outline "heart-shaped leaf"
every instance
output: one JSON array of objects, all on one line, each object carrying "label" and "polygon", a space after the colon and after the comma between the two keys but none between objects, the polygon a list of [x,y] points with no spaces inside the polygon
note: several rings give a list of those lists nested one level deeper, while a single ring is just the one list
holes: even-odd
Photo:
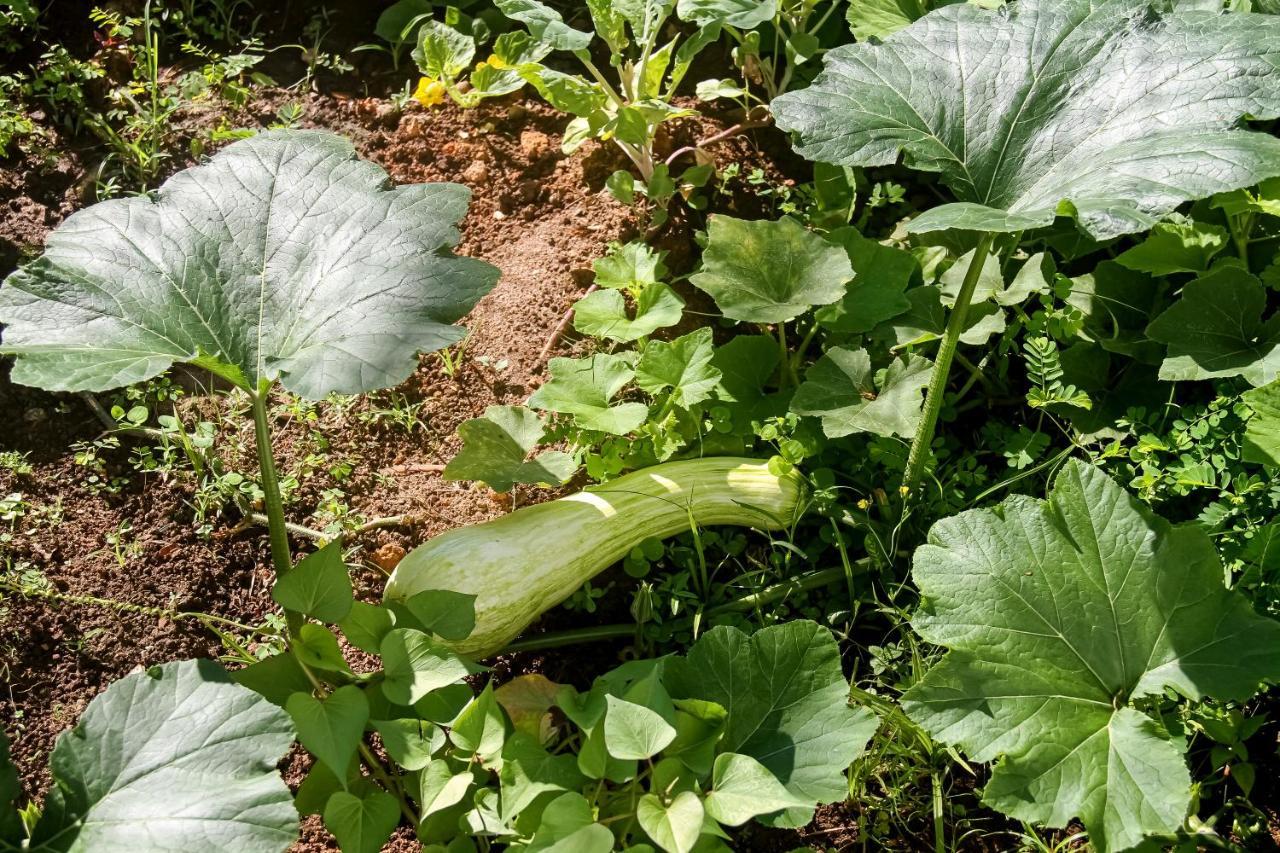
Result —
[{"label": "heart-shaped leaf", "polygon": [[331,392],[354,394],[402,383],[417,366],[416,354],[459,341],[464,332],[454,325],[497,280],[498,271],[486,263],[452,255],[470,191],[455,184],[425,184],[389,189],[387,175],[375,165],[355,159],[351,142],[326,131],[268,131],[226,147],[207,163],[176,174],[154,195],[104,201],[68,217],[49,237],[44,255],[11,275],[0,290],[0,322],[6,325],[0,352],[17,354],[12,380],[52,390],[104,390],[146,380],[181,362],[208,368],[251,392],[272,379],[305,398],[319,399]]},{"label": "heart-shaped leaf", "polygon": [[928,385],[933,366],[928,360],[913,354],[891,361],[882,373],[873,370],[869,353],[864,349],[852,350],[835,347],[823,355],[807,372],[805,380],[797,389],[791,404],[792,413],[821,417],[824,434],[835,439],[857,432],[868,432],[878,435],[911,438],[919,426],[923,401],[922,391]]},{"label": "heart-shaped leaf", "polygon": [[380,648],[385,677],[381,690],[389,701],[402,705],[412,705],[435,690],[460,680],[473,671],[473,667],[442,644],[425,633],[413,629],[397,628],[387,633]]},{"label": "heart-shaped leaf", "polygon": [[370,790],[363,797],[342,791],[333,794],[326,805],[323,816],[325,825],[338,841],[342,853],[379,853],[399,822],[400,818],[400,808],[394,796],[382,790]]},{"label": "heart-shaped leaf", "polygon": [[294,734],[287,714],[250,690],[232,683],[225,670],[211,661],[198,660],[165,664],[118,680],[91,702],[75,728],[59,736],[50,759],[53,783],[32,839],[32,850],[89,851],[160,849],[212,853],[229,850],[286,851],[297,837],[298,817],[289,791],[275,767],[292,745]]},{"label": "heart-shaped leaf", "polygon": [[336,541],[305,557],[276,581],[272,589],[272,598],[285,609],[299,612],[323,622],[335,624],[345,619],[351,610],[353,602],[353,588],[347,568],[343,560],[343,550],[340,542]]},{"label": "heart-shaped leaf", "polygon": [[667,805],[655,794],[643,794],[637,803],[636,818],[640,826],[661,850],[671,853],[691,853],[701,833],[705,813],[703,805],[697,794],[691,791],[685,791],[678,794]]},{"label": "heart-shaped leaf", "polygon": [[1021,0],[992,12],[964,2],[934,11],[883,41],[838,47],[825,55],[825,70],[810,88],[780,96],[770,104],[780,128],[799,133],[798,151],[809,159],[849,166],[888,165],[902,152],[909,166],[938,172],[959,201],[930,209],[908,225],[915,232],[950,228],[1013,232],[1049,225],[1058,213],[1070,213],[1091,236],[1102,238],[1143,230],[1182,202],[1250,185],[1280,172],[1280,138],[1235,127],[1244,115],[1264,120],[1280,114],[1280,75],[1276,75],[1274,45],[1280,41],[1280,18],[1268,15],[1172,10],[1145,0]]},{"label": "heart-shaped leaf", "polygon": [[706,800],[706,812],[722,825],[738,826],[757,816],[777,812],[789,808],[804,807],[810,804],[790,793],[769,770],[752,757],[734,753],[723,753],[716,758],[713,770],[712,789]]},{"label": "heart-shaped leaf", "polygon": [[1056,476],[1048,501],[1012,496],[995,509],[972,510],[936,523],[914,557],[913,575],[925,599],[912,624],[927,641],[951,649],[904,698],[904,709],[939,740],[962,747],[974,761],[997,761],[983,796],[986,803],[1021,820],[1062,827],[1074,816],[1082,817],[1093,847],[1102,851],[1128,849],[1150,833],[1172,833],[1182,822],[1190,802],[1191,782],[1181,750],[1158,721],[1131,707],[1133,701],[1172,688],[1190,698],[1245,699],[1263,679],[1280,678],[1280,624],[1257,615],[1243,595],[1222,587],[1223,567],[1208,536],[1197,525],[1170,526],[1095,467],[1072,461]]},{"label": "heart-shaped leaf", "polygon": [[285,706],[297,729],[299,742],[310,752],[330,768],[347,768],[358,750],[369,715],[369,703],[361,689],[351,684],[338,689],[322,700],[307,693],[296,693],[291,696]]},{"label": "heart-shaped leaf", "polygon": [[651,758],[672,742],[676,734],[675,729],[657,712],[647,707],[610,695],[606,695],[607,709],[604,721],[604,735],[606,748],[612,757],[622,760],[641,760]]},{"label": "heart-shaped leaf", "polygon": [[574,329],[583,334],[624,342],[634,341],[652,334],[659,329],[674,325],[680,321],[684,307],[684,301],[665,283],[655,282],[638,289],[634,295],[634,314],[628,314],[625,297],[617,290],[598,290],[579,299],[573,306]]},{"label": "heart-shaped leaf", "polygon": [[527,458],[545,436],[545,423],[536,413],[520,406],[491,406],[485,409],[484,417],[467,420],[457,428],[464,448],[445,466],[444,479],[481,480],[498,492],[508,492],[516,483],[558,485],[571,477],[578,466],[571,455],[558,451],[546,451],[531,459]]},{"label": "heart-shaped leaf", "polygon": [[846,252],[791,219],[748,221],[722,215],[713,215],[710,220],[702,270],[689,278],[692,284],[711,295],[724,316],[735,320],[762,323],[777,323],[793,319],[814,306],[834,303],[844,295],[846,285],[854,274]]}]

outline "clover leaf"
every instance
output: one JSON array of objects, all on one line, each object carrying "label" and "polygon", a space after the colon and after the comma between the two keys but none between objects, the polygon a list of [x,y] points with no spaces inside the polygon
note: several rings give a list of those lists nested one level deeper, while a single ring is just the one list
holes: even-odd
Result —
[{"label": "clover leaf", "polygon": [[1147,336],[1168,346],[1167,354],[1160,368],[1160,378],[1175,381],[1241,376],[1254,386],[1265,385],[1280,375],[1280,313],[1273,314],[1265,323],[1262,318],[1267,302],[1267,290],[1258,279],[1239,267],[1224,266],[1187,284],[1179,300],[1152,321],[1146,330]]},{"label": "clover leaf", "polygon": [[79,851],[161,849],[214,853],[227,850],[286,851],[297,837],[298,819],[289,790],[274,768],[292,745],[294,735],[287,714],[251,690],[235,684],[219,665],[205,659],[164,664],[119,680],[91,702],[74,729],[59,736],[50,758],[53,783],[31,840],[33,850]]},{"label": "clover leaf", "polygon": [[962,747],[974,761],[996,761],[983,796],[985,803],[1019,819],[1059,828],[1078,815],[1083,821],[1093,847],[1101,852],[1133,848],[1147,834],[1172,832],[1181,824],[1191,800],[1191,783],[1180,746],[1157,720],[1134,707],[1134,701],[1172,689],[1189,698],[1245,699],[1262,680],[1280,678],[1280,624],[1256,614],[1244,596],[1223,586],[1223,566],[1207,534],[1198,525],[1172,526],[1096,468],[1073,460],[1056,476],[1047,502],[1016,495],[993,509],[972,510],[936,523],[914,557],[913,576],[925,599],[912,624],[925,639],[950,650],[903,699],[906,712],[940,741]]},{"label": "clover leaf", "polygon": [[846,284],[854,275],[846,252],[791,219],[748,221],[715,214],[710,221],[702,271],[690,277],[691,283],[711,295],[724,316],[735,320],[762,323],[778,323],[793,319],[813,306],[830,304],[844,296]]},{"label": "clover leaf", "polygon": [[466,212],[470,191],[455,184],[426,184],[389,188],[386,174],[375,165],[356,159],[350,141],[320,130],[265,132],[227,147],[208,162],[170,177],[153,196],[107,200],[72,215],[50,235],[44,255],[11,275],[0,289],[0,323],[7,324],[0,352],[17,355],[11,378],[50,390],[104,390],[146,380],[181,362],[210,369],[250,392],[275,379],[298,395],[317,400],[332,392],[354,394],[399,384],[416,369],[415,354],[459,341],[464,332],[454,325],[498,279],[495,267],[450,253],[458,238],[456,224]]},{"label": "clover leaf", "polygon": [[463,449],[445,466],[444,477],[450,479],[483,481],[497,492],[508,492],[516,483],[558,485],[566,481],[576,470],[577,464],[572,456],[560,451],[545,451],[531,459],[527,458],[545,436],[545,423],[536,413],[520,406],[489,406],[482,417],[468,420],[459,425],[458,432],[463,442]]},{"label": "clover leaf", "polygon": [[544,410],[571,415],[579,428],[619,435],[625,434],[641,426],[648,414],[648,407],[641,403],[624,403],[612,405],[613,398],[636,375],[624,357],[605,354],[598,354],[584,359],[554,358],[549,363],[551,378],[530,397],[528,405]]},{"label": "clover leaf", "polygon": [[868,432],[883,436],[912,437],[919,426],[923,401],[922,392],[929,382],[933,364],[926,359],[912,354],[903,359],[895,359],[880,373],[873,370],[869,353],[864,349],[854,350],[836,347],[828,351],[810,368],[792,400],[791,411],[797,414],[821,417],[824,433],[831,438],[843,437],[856,432]]},{"label": "clover leaf", "polygon": [[1074,216],[1082,230],[1099,239],[1146,229],[1182,202],[1249,185],[1280,173],[1280,139],[1236,126],[1243,116],[1266,120],[1280,115],[1280,87],[1271,46],[1280,38],[1280,19],[1273,16],[1173,9],[1144,0],[1020,0],[995,12],[962,3],[936,10],[878,44],[867,42],[839,47],[827,53],[825,69],[810,88],[781,95],[770,104],[780,128],[798,133],[797,151],[809,159],[847,166],[889,165],[903,153],[909,166],[938,173],[959,201],[925,211],[907,226],[917,232],[954,228],[1008,233],[1049,225],[1059,212]]}]

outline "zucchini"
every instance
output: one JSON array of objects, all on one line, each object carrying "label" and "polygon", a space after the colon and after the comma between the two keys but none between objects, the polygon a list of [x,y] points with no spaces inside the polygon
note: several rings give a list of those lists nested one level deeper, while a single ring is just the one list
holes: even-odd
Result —
[{"label": "zucchini", "polygon": [[665,538],[690,529],[691,520],[699,525],[737,525],[772,531],[788,527],[800,513],[805,487],[803,478],[795,471],[778,478],[761,461],[734,457],[714,457],[666,463],[644,469],[560,499],[526,507],[494,520],[445,532],[410,552],[394,570],[383,595],[388,602],[402,601],[428,589],[451,590],[476,595],[476,628],[468,639],[450,644],[459,652],[481,658],[497,653],[540,616],[649,537]]}]

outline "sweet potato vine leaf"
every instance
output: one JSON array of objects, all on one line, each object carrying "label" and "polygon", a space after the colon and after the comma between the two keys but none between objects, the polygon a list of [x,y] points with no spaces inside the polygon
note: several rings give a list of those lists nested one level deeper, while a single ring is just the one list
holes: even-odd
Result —
[{"label": "sweet potato vine leaf", "polygon": [[171,662],[125,677],[92,701],[75,728],[59,736],[50,760],[54,784],[32,838],[33,851],[178,850],[206,853],[230,850],[285,851],[297,837],[298,817],[289,791],[275,766],[292,745],[294,734],[287,714],[257,694],[232,682],[226,671],[210,660]]},{"label": "sweet potato vine leaf", "polygon": [[416,369],[416,352],[436,349],[459,340],[464,331],[454,325],[498,279],[495,267],[450,253],[458,238],[456,224],[466,211],[470,191],[455,184],[421,184],[390,189],[385,171],[355,158],[353,145],[342,137],[319,131],[267,132],[229,146],[205,164],[179,172],[153,196],[108,200],[74,214],[51,234],[43,256],[11,275],[0,289],[0,322],[7,324],[0,352],[17,354],[12,379],[51,390],[104,390],[153,378],[177,362],[209,368],[248,391],[277,378],[292,392],[316,400],[331,392],[354,394],[399,384]]},{"label": "sweet potato vine leaf", "polygon": [[1082,229],[1097,239],[1143,230],[1182,202],[1249,185],[1280,173],[1280,139],[1235,126],[1242,118],[1269,119],[1280,115],[1280,17],[1173,9],[1150,0],[1022,0],[993,12],[962,3],[936,10],[879,43],[842,46],[826,54],[826,68],[810,88],[781,96],[770,105],[781,128],[799,133],[798,151],[809,159],[849,166],[890,165],[901,152],[912,167],[937,172],[959,200],[920,214],[908,227],[918,232],[950,228],[1011,232],[1048,225],[1058,213],[1074,215]]},{"label": "sweet potato vine leaf", "polygon": [[1280,624],[1256,614],[1244,596],[1223,586],[1223,566],[1207,534],[1196,525],[1174,526],[1153,513],[1095,467],[1073,460],[1057,475],[1047,501],[1016,495],[994,508],[969,511],[936,523],[915,555],[913,574],[925,601],[912,624],[925,639],[950,650],[904,698],[904,710],[938,739],[961,747],[976,761],[997,761],[983,795],[985,803],[1019,819],[1061,828],[1076,815],[1084,821],[1094,848],[1102,852],[1134,847],[1148,834],[1172,832],[1181,824],[1190,802],[1191,782],[1179,744],[1153,719],[1132,704],[1171,688],[1191,699],[1241,700],[1251,696],[1262,680],[1280,678]]},{"label": "sweet potato vine leaf", "polygon": [[497,492],[509,491],[515,483],[559,485],[569,478],[577,468],[573,457],[561,451],[546,451],[531,459],[526,458],[545,436],[545,422],[528,408],[513,406],[489,406],[482,417],[466,421],[457,428],[465,446],[447,465],[444,471],[445,479],[482,480]]}]

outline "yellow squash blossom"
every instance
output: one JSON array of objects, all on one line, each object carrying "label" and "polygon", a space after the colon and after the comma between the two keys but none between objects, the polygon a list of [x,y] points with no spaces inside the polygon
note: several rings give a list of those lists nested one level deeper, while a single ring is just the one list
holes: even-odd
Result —
[{"label": "yellow squash blossom", "polygon": [[441,104],[444,100],[447,93],[447,88],[445,84],[431,77],[421,77],[413,94],[413,98],[425,107],[430,107]]}]

